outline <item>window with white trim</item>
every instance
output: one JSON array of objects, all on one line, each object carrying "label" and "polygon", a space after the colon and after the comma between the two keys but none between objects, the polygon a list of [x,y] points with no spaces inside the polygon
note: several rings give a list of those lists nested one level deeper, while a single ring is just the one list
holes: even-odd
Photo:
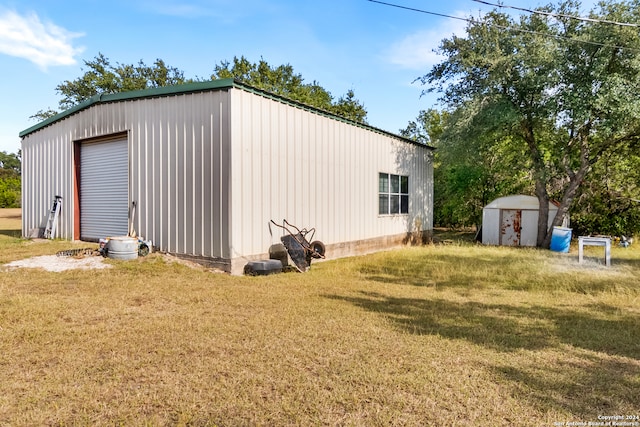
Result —
[{"label": "window with white trim", "polygon": [[379,215],[408,214],[409,209],[409,176],[404,176],[385,173],[379,173]]}]

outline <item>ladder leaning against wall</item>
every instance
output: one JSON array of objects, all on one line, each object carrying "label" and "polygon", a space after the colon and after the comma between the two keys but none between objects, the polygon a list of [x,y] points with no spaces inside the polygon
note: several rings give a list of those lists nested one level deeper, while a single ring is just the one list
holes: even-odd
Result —
[{"label": "ladder leaning against wall", "polygon": [[48,239],[55,239],[56,235],[58,219],[60,214],[62,197],[58,195],[56,195],[53,202],[51,210],[50,210],[44,234],[44,237]]}]

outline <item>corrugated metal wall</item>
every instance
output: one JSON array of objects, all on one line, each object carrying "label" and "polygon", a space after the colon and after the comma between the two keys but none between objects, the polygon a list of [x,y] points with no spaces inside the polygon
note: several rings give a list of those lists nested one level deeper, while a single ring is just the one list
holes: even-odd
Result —
[{"label": "corrugated metal wall", "polygon": [[[265,253],[271,244],[279,242],[281,231],[277,228],[271,236],[267,223],[272,219],[278,222],[285,218],[296,226],[317,229],[316,238],[327,244],[356,241],[416,231],[416,226],[421,230],[431,230],[433,182],[430,150],[375,131],[358,127],[244,91],[234,89],[232,99],[232,257],[239,257]],[[410,202],[409,215],[378,216],[378,174],[381,172],[410,176]]]},{"label": "corrugated metal wall", "polygon": [[73,143],[68,126],[70,121],[66,120],[59,123],[64,132],[55,131],[50,127],[38,132],[37,138],[29,138],[29,141],[22,144],[22,196],[23,236],[30,236],[33,230],[46,228],[47,217],[52,205],[54,196],[59,195],[63,197],[57,233],[57,237],[69,239],[73,237],[73,174]]},{"label": "corrugated metal wall", "polygon": [[154,245],[167,252],[215,258],[229,259],[228,243],[229,135],[228,90],[147,99],[138,99],[114,103],[98,104],[26,136],[23,140],[23,234],[28,235],[31,228],[45,227],[47,213],[55,194],[64,196],[61,216],[60,237],[72,239],[74,227],[73,204],[74,184],[73,180],[74,142],[128,131],[129,147],[129,203],[136,201],[137,207],[134,223],[137,234],[153,240]]},{"label": "corrugated metal wall", "polygon": [[131,166],[133,173],[131,179],[131,199],[137,201],[136,230],[140,235],[153,239],[154,245],[167,252],[197,256],[228,259],[228,167],[229,163],[228,136],[228,91],[215,91],[145,100],[144,108],[135,108],[136,101],[128,103],[132,110],[126,114],[136,117],[131,124]]},{"label": "corrugated metal wall", "polygon": [[[60,236],[72,240],[74,232],[74,143],[124,133],[128,134],[129,182],[129,201],[138,203],[133,225],[138,234],[152,240],[155,246],[166,252],[227,260],[264,254],[272,243],[279,242],[280,230],[269,233],[268,220],[281,221],[285,218],[297,226],[317,229],[316,238],[327,244],[356,241],[432,229],[433,178],[430,149],[369,129],[342,122],[237,87],[203,92],[95,104],[51,125],[28,134],[23,141],[23,234],[28,235],[31,228],[44,227],[53,195],[63,195]],[[378,216],[378,177],[380,172],[410,176],[410,215]]]}]

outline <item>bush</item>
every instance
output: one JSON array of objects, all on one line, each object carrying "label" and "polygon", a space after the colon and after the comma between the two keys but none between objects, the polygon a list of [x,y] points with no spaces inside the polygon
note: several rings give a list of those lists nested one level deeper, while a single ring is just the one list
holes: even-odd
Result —
[{"label": "bush", "polygon": [[21,207],[21,181],[19,177],[5,177],[0,180],[0,208],[17,208]]}]

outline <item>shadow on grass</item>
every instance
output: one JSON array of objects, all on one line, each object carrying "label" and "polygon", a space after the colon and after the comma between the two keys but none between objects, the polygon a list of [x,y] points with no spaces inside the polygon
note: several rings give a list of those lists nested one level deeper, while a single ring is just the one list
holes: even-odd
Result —
[{"label": "shadow on grass", "polygon": [[531,260],[538,255],[534,250],[514,249],[503,253],[488,253],[484,256],[480,253],[467,256],[456,254],[454,250],[446,253],[430,253],[428,257],[421,255],[404,255],[400,257],[377,258],[374,262],[361,264],[359,271],[367,280],[388,284],[435,287],[440,288],[479,289],[498,287],[502,289],[530,291],[555,291],[562,290],[585,294],[594,294],[627,288],[632,292],[640,293],[640,285],[631,281],[621,281],[620,277],[614,274],[617,266],[621,266],[640,269],[640,260],[632,259],[616,259],[613,269],[602,267],[601,274],[593,275],[593,268],[579,265],[576,257],[560,257],[557,261],[557,268],[553,266],[554,259],[550,258],[551,272],[548,265],[544,265],[542,259]]},{"label": "shadow on grass", "polygon": [[556,421],[577,421],[585,423],[598,420],[598,415],[634,413],[640,400],[640,388],[638,384],[640,369],[636,363],[604,358],[590,357],[583,355],[576,359],[568,355],[570,361],[561,361],[552,366],[527,367],[523,368],[503,365],[490,368],[496,375],[512,383],[514,396],[538,406],[543,411],[552,406],[574,414],[574,419],[560,420]]},{"label": "shadow on grass", "polygon": [[[487,368],[513,388],[513,394],[546,412],[551,407],[574,414],[578,419],[557,421],[584,421],[597,420],[597,416],[607,413],[627,412],[640,402],[640,317],[622,313],[616,307],[600,304],[585,307],[581,310],[571,309],[554,309],[547,307],[521,307],[499,304],[484,304],[476,302],[457,302],[440,299],[422,299],[393,297],[371,292],[362,292],[356,296],[325,295],[330,299],[343,301],[365,310],[383,315],[403,332],[421,335],[432,335],[455,340],[463,340],[501,353],[514,353],[515,360],[510,364],[506,356],[504,364],[489,364]],[[518,350],[545,350],[552,350],[546,362],[519,360]],[[610,356],[621,356],[636,360],[626,360]]]},{"label": "shadow on grass", "polygon": [[[469,274],[469,280],[464,280],[467,276],[465,272],[471,264],[474,270],[489,270],[497,268],[494,259],[477,257],[473,258],[453,255],[449,252],[440,254],[429,254],[428,258],[422,255],[408,254],[378,258],[373,262],[362,263],[359,271],[367,280],[385,283],[418,286],[446,286],[455,287],[468,286],[472,280]],[[449,270],[445,280],[433,274],[433,269],[441,266]],[[465,265],[463,269],[456,270],[455,265]]]},{"label": "shadow on grass", "polygon": [[640,269],[640,259],[636,259],[616,258],[612,260],[612,265],[616,266],[617,265],[623,265],[628,266],[635,269]]},{"label": "shadow on grass", "polygon": [[21,230],[11,229],[7,229],[9,230],[0,230],[0,235],[4,235],[13,238],[20,238],[21,236]]},{"label": "shadow on grass", "polygon": [[640,360],[640,317],[619,313],[615,308],[601,305],[590,307],[586,311],[570,310],[561,311],[544,307],[518,307],[496,304],[483,304],[476,302],[455,302],[442,299],[419,299],[394,297],[362,291],[360,296],[345,296],[331,295],[327,298],[345,301],[363,309],[384,315],[403,331],[421,335],[436,335],[451,339],[460,339],[498,351],[508,352],[522,349],[533,350],[557,346],[561,343],[588,350]]}]

